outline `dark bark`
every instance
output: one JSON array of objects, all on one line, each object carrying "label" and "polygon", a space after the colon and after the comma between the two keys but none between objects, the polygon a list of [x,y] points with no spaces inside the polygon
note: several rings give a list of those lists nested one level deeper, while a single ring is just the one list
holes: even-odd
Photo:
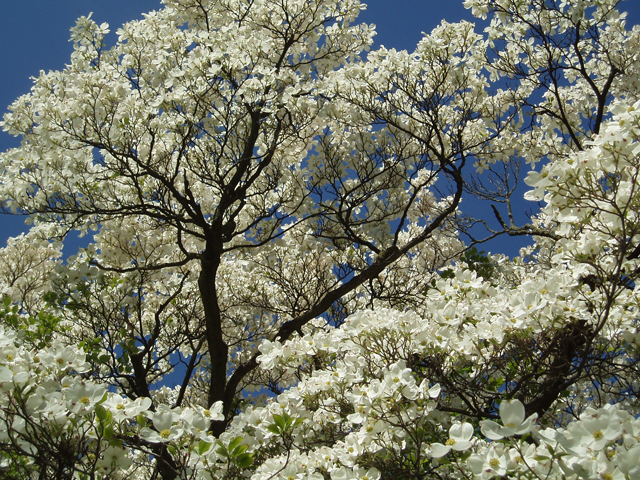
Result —
[{"label": "dark bark", "polygon": [[201,270],[198,282],[205,318],[207,346],[210,358],[210,380],[207,403],[209,407],[216,402],[224,399],[227,374],[228,346],[225,341],[222,326],[222,321],[216,285],[216,276],[220,264],[221,244],[215,246],[211,243],[201,257]]}]

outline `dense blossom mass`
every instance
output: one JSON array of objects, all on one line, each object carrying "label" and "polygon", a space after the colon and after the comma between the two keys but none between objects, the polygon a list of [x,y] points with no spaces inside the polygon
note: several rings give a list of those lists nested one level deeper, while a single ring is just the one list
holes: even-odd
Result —
[{"label": "dense blossom mass", "polygon": [[[83,16],[71,31],[74,51],[67,67],[35,77],[31,92],[13,102],[0,125],[22,144],[0,155],[0,200],[5,210],[26,215],[32,228],[0,250],[0,471],[2,478],[327,480],[552,478],[616,480],[640,478],[640,333],[638,326],[640,259],[640,27],[628,25],[617,0],[465,0],[479,23],[443,23],[421,39],[413,52],[371,48],[374,26],[357,23],[360,0],[164,0],[164,7],[118,29],[116,45],[104,44],[110,27]],[[481,244],[500,235],[529,236],[532,242],[516,258],[482,253]],[[91,239],[74,257],[61,257],[66,235],[75,230]],[[522,182],[533,212],[527,224],[518,224]],[[474,202],[488,214],[472,219],[466,206]]]}]

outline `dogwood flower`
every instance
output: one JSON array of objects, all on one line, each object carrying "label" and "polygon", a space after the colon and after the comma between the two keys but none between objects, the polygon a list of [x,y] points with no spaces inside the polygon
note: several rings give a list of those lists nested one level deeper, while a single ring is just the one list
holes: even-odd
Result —
[{"label": "dogwood flower", "polygon": [[504,454],[499,453],[495,448],[491,449],[483,455],[478,455],[474,454],[469,457],[468,462],[472,472],[480,479],[490,479],[504,476],[507,472],[507,463],[508,461]]},{"label": "dogwood flower", "polygon": [[457,451],[465,451],[472,447],[473,444],[471,440],[474,433],[474,429],[472,425],[468,423],[459,423],[452,426],[449,431],[449,438],[445,445],[438,443],[431,444],[430,455],[434,458],[439,458],[447,454],[452,450]]},{"label": "dogwood flower", "polygon": [[179,419],[178,414],[164,405],[155,412],[147,412],[149,419],[153,422],[154,429],[146,427],[142,428],[139,435],[146,440],[153,443],[166,443],[177,439],[181,437],[184,431],[184,426],[180,423],[176,423]]},{"label": "dogwood flower", "polygon": [[525,419],[525,409],[523,404],[517,399],[502,401],[499,408],[500,416],[503,426],[491,420],[486,420],[481,423],[481,433],[491,440],[498,440],[515,435],[522,435],[530,432],[537,417],[536,412]]},{"label": "dogwood flower", "polygon": [[70,406],[72,411],[78,413],[83,411],[87,413],[93,411],[95,405],[102,401],[107,391],[105,386],[92,383],[84,382],[69,378],[69,381],[72,383],[70,387],[67,387],[62,390],[66,400]]}]

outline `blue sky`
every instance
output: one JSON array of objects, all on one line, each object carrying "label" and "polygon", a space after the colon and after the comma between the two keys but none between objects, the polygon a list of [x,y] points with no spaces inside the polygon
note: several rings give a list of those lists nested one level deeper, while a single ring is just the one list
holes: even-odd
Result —
[{"label": "blue sky", "polygon": [[[143,13],[160,7],[160,0],[5,0],[0,2],[0,112],[4,113],[7,106],[19,96],[28,92],[31,86],[30,77],[37,75],[40,70],[60,70],[68,61],[73,46],[69,41],[69,29],[78,17],[93,12],[93,19],[99,23],[108,22],[113,33],[126,21],[141,18]],[[444,19],[451,23],[463,19],[474,21],[473,17],[462,5],[462,0],[370,0],[366,11],[361,14],[360,21],[377,25],[376,44],[391,48],[412,50],[422,36],[422,32],[429,32]],[[18,234],[25,229],[24,218],[0,215],[0,246],[4,246],[7,238]],[[629,24],[640,23],[640,0],[629,0],[623,3],[623,9],[631,13]],[[0,152],[19,145],[19,140],[0,131]],[[506,240],[505,248],[511,256],[517,252],[516,245]],[[114,42],[115,35],[109,39]],[[500,250],[494,246],[493,251]]]}]

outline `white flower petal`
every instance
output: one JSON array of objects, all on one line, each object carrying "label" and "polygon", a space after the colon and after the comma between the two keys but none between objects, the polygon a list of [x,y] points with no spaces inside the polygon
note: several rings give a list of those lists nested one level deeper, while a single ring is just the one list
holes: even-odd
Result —
[{"label": "white flower petal", "polygon": [[504,438],[504,435],[501,434],[502,427],[494,421],[486,420],[481,423],[481,431],[485,437],[491,440],[500,440]]},{"label": "white flower petal", "polygon": [[444,456],[450,452],[451,448],[450,446],[446,446],[440,443],[434,443],[432,444],[431,445],[430,456],[434,458],[439,458]]},{"label": "white flower petal", "polygon": [[502,422],[505,427],[519,427],[525,419],[525,409],[523,404],[518,400],[509,400],[501,402],[500,406],[500,415]]}]

